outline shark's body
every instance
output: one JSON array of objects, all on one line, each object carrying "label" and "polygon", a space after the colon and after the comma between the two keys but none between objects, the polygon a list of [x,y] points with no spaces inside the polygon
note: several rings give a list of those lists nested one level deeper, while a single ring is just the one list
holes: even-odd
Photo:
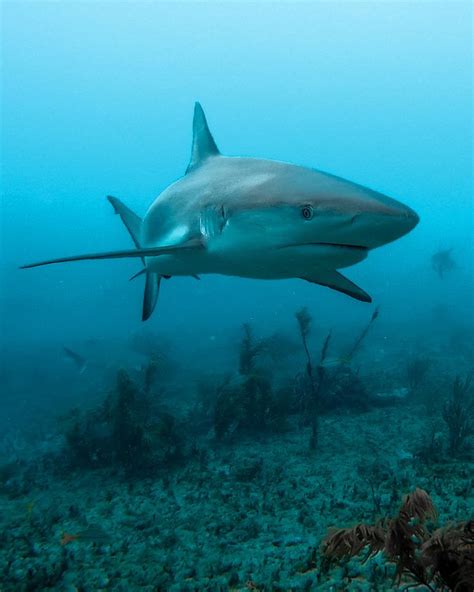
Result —
[{"label": "shark's body", "polygon": [[196,104],[194,117],[192,157],[185,176],[167,188],[154,202],[142,220],[115,197],[108,198],[130,232],[137,249],[64,258],[26,266],[31,267],[44,264],[84,259],[142,257],[146,279],[143,319],[148,318],[156,304],[161,278],[175,276],[197,276],[210,273],[264,279],[299,278],[330,287],[363,301],[372,301],[366,293],[337,271],[366,259],[369,250],[395,240],[410,231],[418,223],[418,216],[403,204],[369,189],[327,173],[282,162],[252,158],[224,157],[218,152],[200,105]]}]

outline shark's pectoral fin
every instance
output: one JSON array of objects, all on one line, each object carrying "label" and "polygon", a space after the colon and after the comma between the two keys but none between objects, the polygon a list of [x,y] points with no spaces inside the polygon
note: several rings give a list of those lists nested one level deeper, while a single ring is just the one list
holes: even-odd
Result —
[{"label": "shark's pectoral fin", "polygon": [[158,298],[160,288],[161,278],[158,274],[151,272],[146,272],[146,280],[144,294],[142,313],[142,321],[145,321],[150,318],[155,308]]},{"label": "shark's pectoral fin", "polygon": [[199,102],[196,102],[194,107],[193,128],[193,137],[191,158],[185,173],[189,172],[199,165],[210,156],[217,156],[220,154],[208,126],[204,112]]},{"label": "shark's pectoral fin", "polygon": [[335,270],[319,270],[313,274],[309,274],[302,278],[307,281],[328,287],[332,289],[343,293],[355,299],[368,303],[372,302],[372,297],[354,283],[337,271]]},{"label": "shark's pectoral fin", "polygon": [[154,257],[167,254],[173,254],[182,251],[204,248],[203,239],[200,237],[187,240],[180,244],[166,246],[156,247],[136,248],[138,249],[94,253],[65,257],[38,262],[21,266],[20,268],[24,269],[53,264],[86,260],[110,259],[129,258],[135,258]]}]

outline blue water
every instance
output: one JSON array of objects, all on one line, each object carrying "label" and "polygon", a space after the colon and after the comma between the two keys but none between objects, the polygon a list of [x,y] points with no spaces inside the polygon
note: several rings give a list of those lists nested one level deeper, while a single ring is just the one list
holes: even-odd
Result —
[{"label": "blue water", "polygon": [[[50,426],[56,413],[90,400],[92,385],[110,389],[113,374],[97,369],[79,376],[61,349],[65,345],[88,356],[93,342],[104,343],[97,368],[135,365],[126,352],[130,337],[141,330],[142,280],[127,281],[140,268],[136,260],[86,262],[19,271],[20,264],[65,255],[130,248],[130,238],[104,196],[116,195],[141,216],[164,188],[184,174],[190,155],[193,102],[203,104],[213,136],[223,154],[254,156],[287,161],[333,173],[394,197],[413,208],[422,220],[412,233],[370,254],[366,261],[346,270],[347,276],[370,294],[381,311],[374,347],[400,351],[421,351],[440,336],[463,329],[472,339],[474,294],[472,150],[472,6],[469,2],[251,3],[9,2],[2,4],[2,85],[1,282],[0,297],[2,364],[1,431],[30,430],[38,416]],[[156,312],[146,326],[174,351],[187,389],[198,374],[224,372],[233,359],[242,323],[250,322],[258,335],[295,331],[294,311],[308,306],[321,337],[330,328],[350,341],[375,308],[335,292],[297,280],[265,281],[206,275],[199,282],[187,277],[164,282]],[[431,257],[437,250],[450,248],[457,267],[441,279],[432,268]],[[449,372],[454,376],[458,362],[453,353]]]}]

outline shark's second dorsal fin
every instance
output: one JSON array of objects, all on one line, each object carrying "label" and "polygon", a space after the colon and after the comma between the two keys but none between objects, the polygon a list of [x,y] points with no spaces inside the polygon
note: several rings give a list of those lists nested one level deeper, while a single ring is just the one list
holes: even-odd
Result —
[{"label": "shark's second dorsal fin", "polygon": [[194,107],[193,128],[193,136],[191,158],[188,166],[186,172],[187,173],[199,165],[210,156],[217,156],[220,154],[208,126],[204,112],[199,102],[196,102]]}]

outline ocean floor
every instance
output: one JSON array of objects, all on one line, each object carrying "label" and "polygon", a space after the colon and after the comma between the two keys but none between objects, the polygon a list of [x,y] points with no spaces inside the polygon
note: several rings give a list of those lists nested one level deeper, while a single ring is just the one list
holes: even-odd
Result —
[{"label": "ocean floor", "polygon": [[[217,442],[209,435],[197,440],[187,460],[146,479],[130,479],[120,472],[107,469],[64,471],[38,461],[37,469],[29,467],[27,473],[3,474],[0,498],[0,588],[2,592],[53,590],[69,592],[130,591],[215,591],[392,590],[405,589],[409,582],[397,587],[389,576],[394,572],[380,553],[366,563],[354,558],[323,573],[319,549],[329,527],[346,527],[396,513],[404,495],[418,487],[428,491],[439,513],[438,524],[474,518],[474,462],[471,454],[457,460],[446,458],[420,458],[419,451],[431,436],[433,421],[424,405],[403,404],[358,414],[336,414],[325,416],[321,422],[319,447],[315,452],[308,451],[308,428],[291,427],[287,432],[254,438],[239,436],[227,442]],[[446,437],[442,423],[434,438],[441,443]]]}]

